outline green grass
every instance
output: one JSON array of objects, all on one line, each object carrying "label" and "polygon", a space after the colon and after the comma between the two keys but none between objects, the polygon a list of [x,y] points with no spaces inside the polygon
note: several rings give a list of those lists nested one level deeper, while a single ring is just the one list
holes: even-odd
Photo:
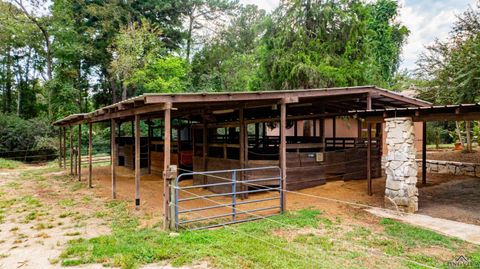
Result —
[{"label": "green grass", "polygon": [[9,159],[0,158],[0,169],[15,169],[21,166],[22,163],[18,161],[8,160]]},{"label": "green grass", "polygon": [[[466,255],[463,242],[429,231],[388,219],[382,219],[379,224],[384,227],[384,232],[373,231],[363,227],[355,227],[349,232],[343,231],[344,227],[340,222],[333,222],[323,217],[321,211],[309,209],[286,213],[268,220],[255,221],[217,229],[197,231],[183,231],[175,236],[163,231],[152,228],[138,229],[138,219],[130,215],[124,202],[114,202],[107,204],[108,217],[112,224],[112,234],[89,239],[76,239],[68,242],[68,246],[60,256],[62,266],[69,266],[92,263],[101,263],[107,266],[117,266],[123,268],[136,268],[142,264],[166,261],[175,266],[186,265],[205,260],[212,266],[219,268],[300,268],[381,267],[389,264],[395,267],[418,268],[417,264],[404,260],[391,259],[392,255],[437,267],[445,265],[445,260],[441,261],[430,255],[418,252],[418,247],[437,246],[450,250],[452,254],[462,254]],[[386,254],[373,255],[358,246],[373,249]],[[468,255],[480,260],[480,251]],[[325,232],[321,234],[307,231],[311,230]],[[285,232],[290,236],[281,236]]]},{"label": "green grass", "polygon": [[424,229],[416,227],[402,223],[389,219],[382,219],[380,223],[384,226],[386,233],[400,241],[404,245],[410,247],[435,246],[442,246],[451,249],[453,249],[455,245],[456,245],[462,242],[460,240],[444,236],[429,230]]}]

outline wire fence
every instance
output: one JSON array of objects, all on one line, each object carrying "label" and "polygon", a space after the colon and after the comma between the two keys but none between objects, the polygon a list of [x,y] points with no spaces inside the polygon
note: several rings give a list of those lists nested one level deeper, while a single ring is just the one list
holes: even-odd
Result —
[{"label": "wire fence", "polygon": [[[345,240],[330,238],[331,241],[347,244],[349,246],[367,253],[394,259],[410,263],[425,268],[438,268],[433,266],[426,264],[404,257],[392,255],[379,250]],[[235,208],[236,211],[249,215],[258,220],[263,220],[277,224],[285,228],[295,230],[299,228],[296,226],[276,220],[267,216],[265,216],[249,211]],[[282,191],[300,195],[305,195],[312,198],[316,198],[332,202],[346,204],[352,206],[359,206],[365,208],[379,208],[364,204],[347,201],[314,195],[307,194],[296,191],[289,191],[285,189]],[[203,199],[215,204],[228,207],[234,209],[234,205],[230,205],[220,204],[222,203],[208,197],[202,196],[185,189],[180,189],[180,191],[196,197],[199,199]],[[240,230],[230,225],[232,223],[222,223],[217,225],[234,231],[241,232]],[[316,260],[312,260],[312,257],[303,255],[303,253],[294,253],[293,254],[306,258],[313,261],[318,264],[320,262]],[[209,217],[194,210],[192,213],[198,216],[199,219]],[[274,244],[273,246],[289,253],[292,253],[290,250]],[[243,232],[243,234],[257,240],[263,241],[257,237],[250,236],[247,232]],[[248,183],[248,185],[255,187],[262,187],[264,186],[253,183]],[[215,177],[230,181],[232,180],[225,177],[215,176]],[[186,212],[190,209],[176,205]],[[317,250],[321,252],[326,250],[318,248]],[[197,173],[202,174],[202,171]],[[273,243],[269,242],[267,243],[271,244]]]}]

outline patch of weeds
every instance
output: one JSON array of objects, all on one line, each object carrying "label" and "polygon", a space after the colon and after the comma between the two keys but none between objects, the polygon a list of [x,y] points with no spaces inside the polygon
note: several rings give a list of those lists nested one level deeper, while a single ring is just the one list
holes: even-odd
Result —
[{"label": "patch of weeds", "polygon": [[40,233],[38,234],[34,237],[41,238],[45,239],[51,237],[46,233]]},{"label": "patch of weeds", "polygon": [[6,209],[12,206],[16,201],[16,199],[9,199],[7,200],[0,200],[0,209]]},{"label": "patch of weeds", "polygon": [[58,202],[59,205],[65,207],[70,207],[75,205],[76,204],[74,200],[75,199],[69,198],[65,199],[63,199],[59,201]]},{"label": "patch of weeds", "polygon": [[41,202],[37,199],[33,197],[30,195],[25,195],[27,196],[23,196],[20,200],[22,202],[26,205],[32,207],[40,207],[42,206]]},{"label": "patch of weeds", "polygon": [[6,184],[6,185],[8,188],[15,189],[15,190],[20,189],[22,185],[20,183],[13,181],[11,181]]},{"label": "patch of weeds", "polygon": [[75,192],[83,188],[83,183],[81,182],[77,182],[73,184],[69,189],[71,192]]},{"label": "patch of weeds", "polygon": [[[431,266],[433,268],[438,268],[442,267],[443,262],[437,260],[431,257],[421,254],[410,254],[406,256],[408,257],[407,258],[413,262],[408,261],[404,261],[404,263],[407,267],[412,268],[426,268],[423,265]],[[463,268],[461,267],[460,267],[458,268]]]},{"label": "patch of weeds", "polygon": [[105,211],[98,211],[94,213],[94,216],[97,218],[103,218],[107,216],[107,212]]},{"label": "patch of weeds", "polygon": [[380,224],[384,226],[385,232],[390,236],[410,247],[425,246],[430,246],[434,245],[447,247],[448,248],[452,248],[456,242],[460,242],[458,240],[441,235],[435,232],[410,225],[406,224],[390,219],[381,219]]},{"label": "patch of weeds", "polygon": [[33,229],[38,230],[42,230],[47,228],[46,224],[42,223],[37,223],[33,228]]},{"label": "patch of weeds", "polygon": [[317,236],[313,234],[306,234],[302,235],[298,235],[296,238],[295,236],[294,242],[313,245],[327,251],[332,249],[334,244],[329,238],[321,236]]},{"label": "patch of weeds", "polygon": [[382,238],[377,238],[368,242],[369,247],[376,247],[380,248],[387,254],[397,256],[402,255],[405,251],[404,247],[401,245],[396,241],[388,239]]},{"label": "patch of weeds", "polygon": [[15,169],[21,166],[22,163],[18,161],[8,160],[9,159],[0,158],[0,169]]},{"label": "patch of weeds", "polygon": [[82,200],[83,203],[90,203],[92,200],[93,199],[89,196],[83,196],[81,200]]},{"label": "patch of weeds", "polygon": [[21,233],[17,235],[17,239],[24,239],[29,237],[25,234]]},{"label": "patch of weeds", "polygon": [[38,214],[36,211],[31,211],[33,212],[29,212],[24,218],[24,222],[26,223],[30,223],[28,222],[35,220],[37,218]]},{"label": "patch of weeds", "polygon": [[2,253],[4,254],[0,254],[0,259],[3,259],[9,257],[9,254],[7,253]]},{"label": "patch of weeds", "polygon": [[66,218],[74,215],[78,212],[67,211],[62,213],[59,215],[59,218]]},{"label": "patch of weeds", "polygon": [[356,226],[353,230],[346,233],[345,236],[347,240],[357,240],[362,241],[364,242],[372,233],[369,229],[361,226]]},{"label": "patch of weeds", "polygon": [[[106,205],[110,209],[112,218],[112,234],[98,237],[87,240],[83,239],[70,240],[67,247],[60,257],[63,265],[77,265],[87,263],[102,263],[109,266],[119,266],[123,268],[135,268],[141,264],[158,262],[164,260],[168,260],[175,266],[179,266],[207,258],[211,262],[213,267],[224,268],[230,268],[232,264],[248,263],[260,268],[312,268],[311,261],[293,253],[299,243],[291,244],[286,239],[272,235],[272,230],[287,225],[295,227],[313,227],[318,226],[320,211],[306,210],[288,213],[274,217],[274,222],[266,220],[246,223],[229,228],[199,231],[185,231],[174,237],[169,235],[169,233],[151,228],[143,229],[138,229],[138,220],[129,214],[125,203],[113,202]],[[312,236],[305,239],[309,248],[318,248],[318,244],[327,249],[331,249],[331,243],[325,238]],[[318,258],[327,267],[336,267]],[[311,255],[323,255],[320,250]],[[232,255],[232,245],[235,249],[234,252],[239,255]],[[272,248],[271,244],[279,246],[279,248]],[[252,240],[251,236],[260,240]]]},{"label": "patch of weeds", "polygon": [[76,236],[80,235],[80,232],[76,231],[78,232],[70,232],[63,234],[66,236]]},{"label": "patch of weeds", "polygon": [[14,232],[19,230],[19,227],[12,227],[10,230],[10,232]]}]

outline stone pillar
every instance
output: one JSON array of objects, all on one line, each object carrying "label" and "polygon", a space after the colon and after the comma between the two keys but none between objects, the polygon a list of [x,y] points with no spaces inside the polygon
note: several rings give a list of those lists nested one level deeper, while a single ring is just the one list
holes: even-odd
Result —
[{"label": "stone pillar", "polygon": [[415,147],[415,141],[414,126],[411,118],[407,117],[400,118],[385,118],[386,124],[385,130],[386,134],[387,154],[385,168],[385,172],[387,177],[386,181],[385,200],[385,208],[398,209],[402,211],[412,213],[418,211],[418,190],[416,186],[418,165],[415,159],[416,150]]}]

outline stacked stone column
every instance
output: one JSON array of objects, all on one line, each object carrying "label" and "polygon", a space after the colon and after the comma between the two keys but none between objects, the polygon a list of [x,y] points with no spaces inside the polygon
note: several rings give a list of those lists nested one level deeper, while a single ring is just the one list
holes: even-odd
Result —
[{"label": "stacked stone column", "polygon": [[386,123],[386,136],[387,152],[385,168],[386,177],[385,204],[385,208],[398,209],[402,211],[412,213],[418,211],[418,190],[416,186],[417,180],[417,173],[418,167],[415,157],[416,153],[414,127],[412,119],[407,117],[400,118],[389,118],[385,119]]}]

